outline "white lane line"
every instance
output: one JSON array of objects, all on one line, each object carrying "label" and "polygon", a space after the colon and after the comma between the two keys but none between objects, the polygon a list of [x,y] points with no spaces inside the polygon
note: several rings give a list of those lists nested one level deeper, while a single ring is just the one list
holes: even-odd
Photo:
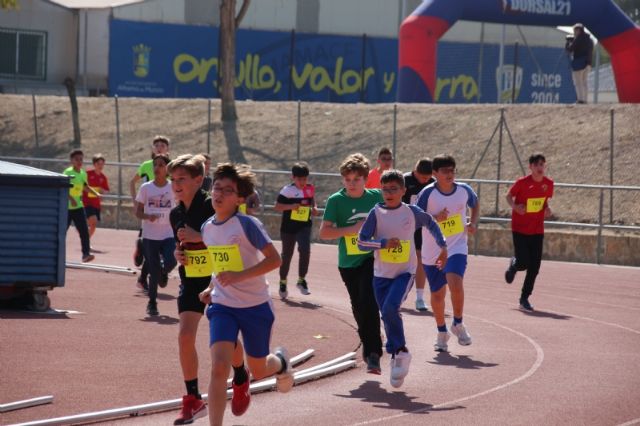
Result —
[{"label": "white lane line", "polygon": [[415,414],[456,404],[487,395],[518,383],[532,376],[542,364],[544,357],[544,352],[540,345],[534,340],[525,334],[511,328],[486,319],[465,313],[465,317],[471,317],[476,319],[503,329],[515,334],[525,339],[532,345],[536,352],[536,358],[529,370],[522,375],[510,381],[480,392],[467,396],[428,407],[406,412],[391,416],[383,417],[353,424],[353,426],[370,424],[382,422],[400,418],[411,414]]},{"label": "white lane line", "polygon": [[[537,311],[551,314],[565,316],[592,322],[621,329],[636,334],[640,335],[640,331],[619,324],[595,319],[590,317],[586,317],[575,314],[564,312],[544,309],[546,310]],[[511,303],[507,302],[500,301],[492,299],[483,298],[475,296],[467,296],[467,298],[480,300],[489,302],[505,304],[512,305]],[[535,311],[530,315],[535,317]]]},{"label": "white lane line", "polygon": [[640,418],[636,418],[636,419],[631,420],[627,422],[617,425],[619,426],[629,426],[633,425],[640,424]]}]

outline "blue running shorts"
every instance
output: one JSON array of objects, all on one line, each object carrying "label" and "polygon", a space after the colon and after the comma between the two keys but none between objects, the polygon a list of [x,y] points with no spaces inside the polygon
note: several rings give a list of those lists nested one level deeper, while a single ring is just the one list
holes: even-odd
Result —
[{"label": "blue running shorts", "polygon": [[440,270],[434,265],[423,265],[423,267],[431,292],[437,292],[447,283],[446,278],[446,273],[454,273],[462,277],[463,277],[466,270],[467,262],[467,255],[461,254],[456,254],[449,257],[444,269]]}]

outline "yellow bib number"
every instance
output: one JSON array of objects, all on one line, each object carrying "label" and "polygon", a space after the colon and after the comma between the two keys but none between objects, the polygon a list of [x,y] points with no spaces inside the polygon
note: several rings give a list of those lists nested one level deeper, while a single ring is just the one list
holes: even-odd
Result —
[{"label": "yellow bib number", "polygon": [[291,220],[305,222],[309,221],[311,208],[307,206],[300,206],[295,210],[291,210]]},{"label": "yellow bib number", "polygon": [[187,263],[185,266],[185,271],[186,277],[204,277],[211,276],[213,272],[213,265],[211,255],[207,249],[203,249],[199,250],[185,250],[184,253],[187,259]]},{"label": "yellow bib number", "polygon": [[211,254],[213,266],[213,271],[215,274],[226,271],[236,271],[234,272],[242,271],[244,268],[238,244],[232,245],[210,246],[208,248],[210,254]]},{"label": "yellow bib number", "polygon": [[[93,192],[89,191],[87,194],[89,198],[98,198]],[[99,193],[100,192],[100,188],[98,187],[90,187],[93,189],[97,192]]]},{"label": "yellow bib number", "polygon": [[528,198],[527,201],[526,212],[529,213],[537,213],[541,211],[542,211],[544,204],[545,200],[545,196],[540,198]]},{"label": "yellow bib number", "polygon": [[73,197],[78,197],[82,196],[83,188],[83,184],[75,184],[70,190],[70,195]]},{"label": "yellow bib number", "polygon": [[358,255],[367,254],[368,252],[359,249],[357,243],[358,236],[355,234],[352,234],[343,236],[345,243],[347,255]]},{"label": "yellow bib number", "polygon": [[400,240],[401,245],[395,248],[388,248],[380,250],[380,258],[382,262],[391,263],[406,263],[409,261],[410,249],[410,240]]},{"label": "yellow bib number", "polygon": [[239,205],[238,210],[240,213],[247,214],[247,207],[246,203],[243,203]]},{"label": "yellow bib number", "polygon": [[459,234],[464,232],[464,226],[462,222],[462,218],[461,214],[457,214],[447,218],[443,221],[437,222],[444,236],[447,237]]}]

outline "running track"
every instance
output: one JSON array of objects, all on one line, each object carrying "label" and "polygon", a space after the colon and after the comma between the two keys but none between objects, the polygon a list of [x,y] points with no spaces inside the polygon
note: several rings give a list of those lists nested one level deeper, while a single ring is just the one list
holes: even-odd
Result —
[{"label": "running track", "polygon": [[[496,425],[566,424],[607,425],[640,424],[640,269],[544,261],[532,300],[538,311],[529,314],[516,310],[522,274],[509,286],[502,279],[506,259],[471,256],[465,281],[466,295],[465,322],[475,341],[468,347],[460,347],[452,337],[449,353],[437,353],[431,348],[436,332],[432,316],[413,311],[413,291],[405,305],[404,316],[408,345],[413,355],[410,373],[401,389],[393,389],[388,382],[388,358],[383,356],[383,376],[366,375],[361,362],[356,369],[296,387],[288,394],[264,393],[254,395],[250,409],[242,418],[234,418],[228,409],[225,416],[226,424],[273,425],[315,424],[334,425],[397,424],[455,424]],[[54,404],[0,414],[0,425],[173,399],[183,394],[176,349],[177,315],[175,306],[176,280],[172,279],[159,304],[161,316],[154,321],[144,318],[145,299],[134,289],[132,277],[68,269],[66,287],[51,291],[52,307],[83,312],[79,314],[49,315],[0,311],[0,404],[45,395],[54,395]],[[302,367],[315,365],[357,348],[348,300],[336,268],[336,246],[314,244],[308,281],[313,294],[304,297],[291,288],[289,304],[274,299],[277,317],[272,343],[284,343],[296,355],[311,346],[317,354]],[[134,232],[99,229],[93,245],[107,253],[97,255],[96,263],[129,266]],[[104,424],[151,425],[172,424],[176,411],[111,421]],[[201,356],[201,392],[207,392],[207,320],[202,323],[198,345]],[[78,236],[70,230],[67,251],[70,261],[80,257]],[[269,274],[273,294],[277,295],[277,274]],[[291,279],[298,267],[293,261]],[[209,424],[205,417],[195,424]]]}]

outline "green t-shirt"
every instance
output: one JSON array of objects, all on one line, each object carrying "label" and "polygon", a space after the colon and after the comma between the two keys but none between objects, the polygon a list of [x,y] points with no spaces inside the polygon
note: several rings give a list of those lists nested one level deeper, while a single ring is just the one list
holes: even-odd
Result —
[{"label": "green t-shirt", "polygon": [[84,186],[88,184],[87,172],[83,169],[76,171],[73,167],[69,167],[63,171],[63,174],[71,177],[70,182],[73,186],[69,190],[69,194],[76,202],[75,206],[72,205],[71,201],[69,201],[68,206],[68,210],[73,210],[83,208],[83,204],[82,197]]},{"label": "green t-shirt", "polygon": [[[323,220],[331,222],[338,228],[350,226],[361,220],[366,219],[370,210],[378,203],[383,201],[381,191],[376,189],[366,189],[360,198],[352,198],[347,195],[345,188],[329,196],[325,209]],[[347,254],[347,244],[344,237],[340,237],[338,244],[339,248],[338,266],[342,268],[351,268],[359,266],[362,262],[373,255],[373,252],[358,254]],[[354,250],[354,245],[351,241],[351,250]]]},{"label": "green t-shirt", "polygon": [[147,182],[154,180],[155,176],[154,172],[153,161],[154,160],[150,159],[140,164],[137,173],[141,178],[146,179],[146,183]]}]

